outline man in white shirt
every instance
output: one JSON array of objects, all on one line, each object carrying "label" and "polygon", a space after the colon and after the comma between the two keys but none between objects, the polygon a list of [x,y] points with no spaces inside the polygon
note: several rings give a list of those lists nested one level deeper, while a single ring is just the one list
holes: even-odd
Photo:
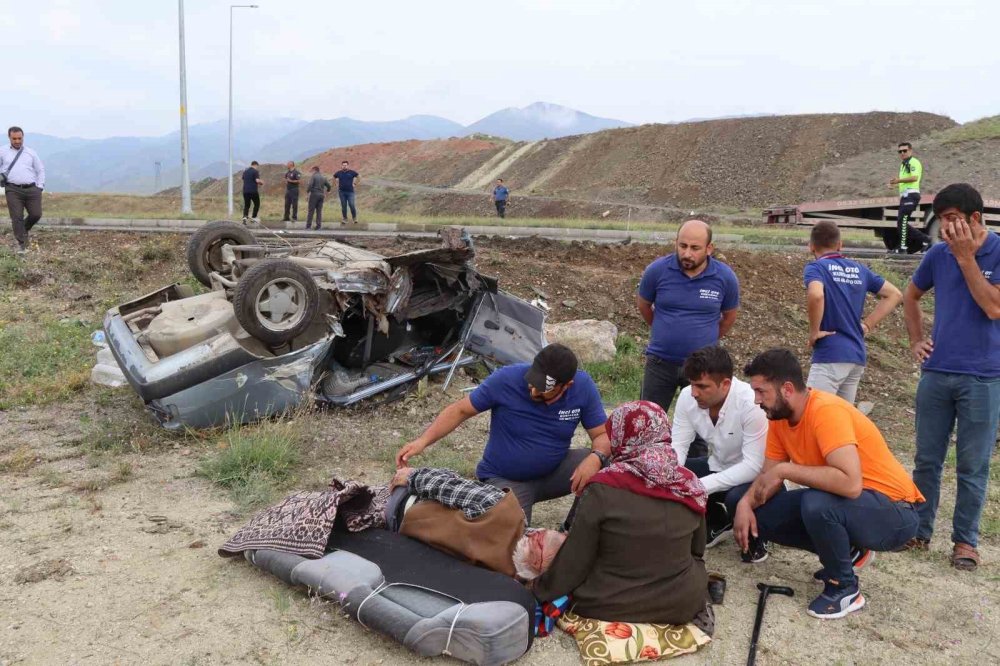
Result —
[{"label": "man in white shirt", "polygon": [[[678,456],[678,462],[694,472],[701,480],[710,496],[707,517],[708,547],[714,546],[732,531],[732,521],[737,503],[762,468],[768,428],[766,413],[755,404],[754,394],[748,383],[733,377],[733,360],[726,350],[718,346],[706,346],[690,354],[682,366],[682,374],[689,384],[680,394],[675,408],[672,435],[672,445]],[[708,455],[704,457],[687,457],[692,444],[699,439],[707,445]]]},{"label": "man in white shirt", "polygon": [[[0,147],[0,173],[6,178],[5,193],[14,235],[18,243],[17,254],[24,254],[28,247],[28,232],[42,216],[42,193],[45,183],[45,173],[43,164],[34,150],[23,145],[24,134],[22,128],[14,126],[8,129],[9,145]],[[27,209],[27,219],[23,216]]]}]

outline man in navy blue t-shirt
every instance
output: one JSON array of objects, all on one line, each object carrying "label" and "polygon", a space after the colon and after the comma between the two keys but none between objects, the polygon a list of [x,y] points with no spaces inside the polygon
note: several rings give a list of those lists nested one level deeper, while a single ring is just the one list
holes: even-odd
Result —
[{"label": "man in navy blue t-shirt", "polygon": [[712,231],[708,224],[699,220],[689,220],[678,229],[675,253],[658,258],[645,269],[637,291],[636,301],[639,312],[651,329],[640,398],[659,404],[665,411],[669,409],[678,388],[687,385],[680,371],[687,356],[695,350],[714,345],[727,334],[736,319],[739,302],[739,284],[735,274],[729,266],[713,258]]},{"label": "man in navy blue t-shirt", "polygon": [[[807,386],[835,394],[853,404],[866,364],[866,348],[864,338],[903,300],[900,290],[864,265],[846,258],[841,253],[842,245],[839,227],[834,221],[824,220],[813,226],[809,247],[816,261],[807,264],[804,271],[809,325],[808,345],[813,348],[812,362],[807,381]],[[880,301],[868,317],[862,318],[867,293],[877,294]]]},{"label": "man in navy blue t-shirt", "polygon": [[357,223],[357,213],[355,205],[356,198],[355,185],[360,182],[358,171],[350,170],[348,160],[343,160],[341,169],[332,175],[338,182],[338,190],[342,211],[342,224],[347,223],[347,211],[349,206],[351,213],[353,222]]},{"label": "man in navy blue t-shirt", "polygon": [[491,197],[495,205],[497,211],[498,217],[505,218],[505,211],[509,196],[509,190],[504,184],[503,179],[498,178],[492,193]]},{"label": "man in navy blue t-shirt", "polygon": [[[449,434],[467,419],[487,410],[491,412],[489,439],[476,470],[476,477],[499,488],[510,488],[516,495],[529,524],[533,503],[581,492],[588,479],[606,464],[610,451],[610,443],[604,428],[606,417],[597,387],[586,371],[578,370],[577,358],[570,349],[560,344],[550,344],[537,354],[532,364],[515,364],[497,370],[469,395],[446,407],[421,436],[403,446],[396,455],[397,468],[405,466],[410,458]],[[592,449],[570,448],[571,441],[578,424],[582,424],[591,437]]]},{"label": "man in navy blue t-shirt", "polygon": [[[928,549],[940,494],[940,481],[952,431],[957,424],[956,458],[957,490],[951,538],[954,544],[951,564],[961,570],[974,570],[979,564],[978,544],[979,524],[984,503],[1000,410],[1000,236],[986,228],[983,218],[984,203],[979,193],[969,184],[950,184],[934,197],[933,212],[941,222],[942,242],[931,247],[912,276],[904,295],[904,310],[911,351],[923,367],[916,395],[916,452],[913,479],[927,501],[917,507],[920,520],[916,536],[908,544],[911,548]],[[925,338],[919,300],[929,289],[934,289],[934,314],[931,338]]]}]

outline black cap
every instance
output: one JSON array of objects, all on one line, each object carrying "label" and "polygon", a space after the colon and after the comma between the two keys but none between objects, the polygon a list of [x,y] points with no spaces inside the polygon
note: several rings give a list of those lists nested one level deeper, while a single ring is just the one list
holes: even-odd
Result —
[{"label": "black cap", "polygon": [[572,380],[575,376],[578,366],[577,358],[572,350],[562,344],[554,343],[545,347],[536,355],[530,368],[524,376],[529,385],[542,392],[547,392],[553,389],[556,385],[565,384]]}]

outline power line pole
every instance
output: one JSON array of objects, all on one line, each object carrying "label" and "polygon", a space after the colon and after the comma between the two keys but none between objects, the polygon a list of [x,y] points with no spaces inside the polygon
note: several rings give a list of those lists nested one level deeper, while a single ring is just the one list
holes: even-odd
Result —
[{"label": "power line pole", "polygon": [[162,163],[159,161],[154,161],[154,193],[159,193],[162,189]]},{"label": "power line pole", "polygon": [[179,6],[179,40],[180,62],[180,107],[181,129],[181,214],[192,214],[192,209],[190,183],[187,106],[186,81],[185,46],[184,19],[184,0],[178,0]]}]

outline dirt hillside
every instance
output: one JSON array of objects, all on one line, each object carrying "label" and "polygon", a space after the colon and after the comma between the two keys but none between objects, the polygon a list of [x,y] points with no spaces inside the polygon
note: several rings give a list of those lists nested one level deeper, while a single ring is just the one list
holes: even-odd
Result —
[{"label": "dirt hillside", "polygon": [[[985,195],[991,198],[1000,198],[1000,126],[1000,115],[951,129],[933,133],[920,140],[913,140],[915,154],[923,163],[924,175],[921,189],[925,192],[936,192],[949,183],[967,182],[977,187]],[[807,180],[803,188],[804,199],[838,199],[894,195],[897,189],[888,185],[888,180],[896,174],[899,162],[893,145],[880,150],[870,151],[853,157],[839,164],[826,166]]]},{"label": "dirt hillside", "polygon": [[[538,195],[565,199],[610,201],[622,204],[689,207],[700,206],[752,207],[798,201],[817,187],[805,187],[813,174],[861,155],[890,149],[904,137],[910,140],[957,126],[953,120],[932,113],[874,113],[805,115],[713,120],[674,124],[654,124],[550,140],[516,142],[490,137],[371,144],[335,149],[305,160],[303,170],[317,163],[327,175],[337,170],[344,158],[365,177],[449,189],[443,194],[488,192],[495,178],[503,177],[515,196]],[[263,165],[264,195],[281,194],[283,167]],[[367,205],[389,212],[395,209],[392,197],[377,196]],[[200,185],[202,194],[225,194],[225,181]],[[446,207],[451,212],[478,213],[459,200],[451,200]],[[567,216],[580,212],[570,205],[563,211],[557,206],[545,214]]]}]

